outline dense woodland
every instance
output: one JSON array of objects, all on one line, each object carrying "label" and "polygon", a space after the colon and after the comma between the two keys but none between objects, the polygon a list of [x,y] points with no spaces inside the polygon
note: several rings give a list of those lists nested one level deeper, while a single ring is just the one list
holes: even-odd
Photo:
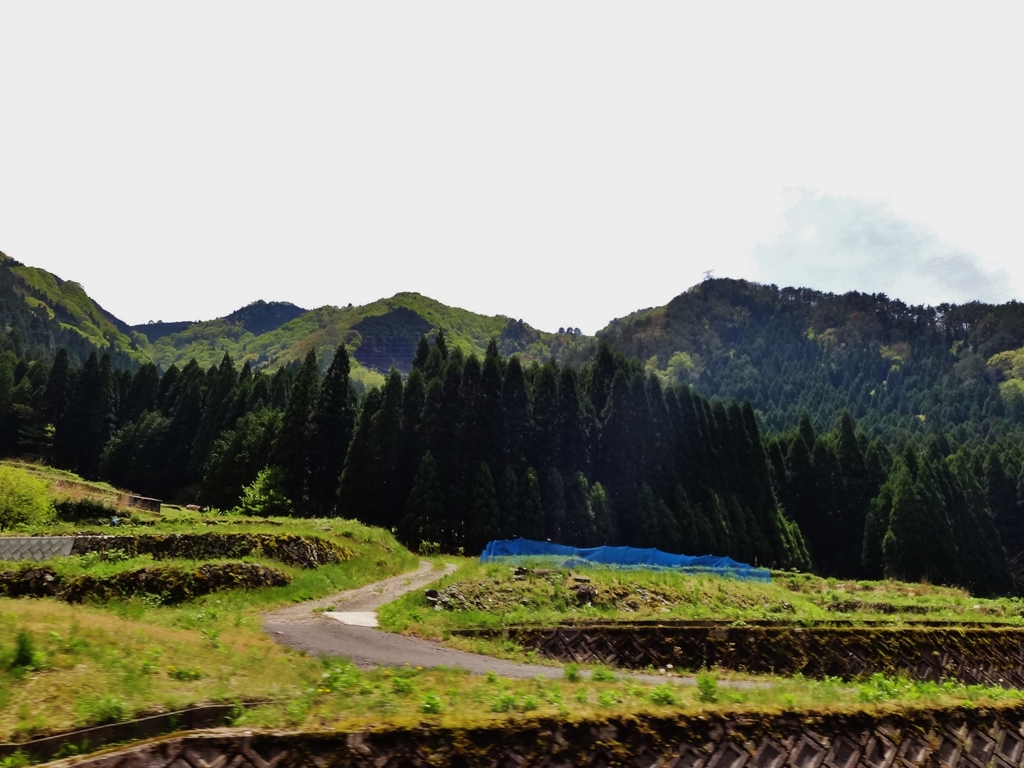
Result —
[{"label": "dense woodland", "polygon": [[[61,467],[161,498],[202,503],[222,510],[259,502],[262,510],[301,515],[340,515],[395,529],[411,547],[434,542],[447,551],[477,552],[491,538],[523,536],[580,545],[625,544],[698,554],[709,552],[775,568],[807,568],[842,577],[893,576],[965,585],[979,593],[1010,593],[1024,539],[1018,523],[1020,455],[1003,444],[957,444],[942,433],[867,437],[847,410],[819,434],[806,413],[788,432],[763,432],[752,402],[703,397],[691,384],[665,385],[662,377],[602,344],[593,361],[578,368],[502,357],[493,343],[482,359],[449,347],[442,332],[420,339],[408,377],[393,369],[383,385],[360,398],[349,378],[350,360],[344,344],[326,361],[309,352],[302,365],[269,373],[236,366],[228,355],[206,371],[194,362],[160,373],[153,364],[117,369],[108,356],[91,355],[79,368],[60,350],[51,363],[25,354],[10,334],[0,357],[0,450],[6,455],[41,457]],[[1017,428],[1005,414],[1006,431]]]},{"label": "dense woodland", "polygon": [[[291,305],[254,304],[228,319],[166,331],[155,345],[92,303],[81,287],[0,256],[0,455],[36,458],[152,496],[217,508],[305,515],[342,515],[393,528],[407,544],[476,552],[491,538],[522,536],[582,545],[622,543],[696,554],[713,553],[776,568],[807,568],[839,577],[901,577],[962,585],[981,593],[1021,592],[1024,579],[1024,304],[913,307],[880,295],[832,294],[728,280],[707,280],[663,306],[614,321],[594,339],[570,330],[542,335],[519,321],[479,316],[410,293],[362,307],[305,312]],[[177,351],[201,349],[203,361],[158,368],[153,350],[173,342]],[[443,316],[458,325],[458,333],[434,332]],[[335,346],[310,342],[335,336]],[[231,356],[246,350],[243,365]]]},{"label": "dense woodland", "polygon": [[844,409],[851,412],[861,429],[889,440],[942,433],[960,445],[1020,440],[1024,413],[1024,303],[912,306],[880,294],[849,293],[840,295],[799,288],[781,288],[738,280],[716,279],[698,284],[666,305],[614,321],[597,335],[615,350],[641,360],[667,384],[691,383],[704,393],[728,399],[750,399],[768,430],[779,431],[794,428],[802,414],[807,414],[816,428],[830,430]]}]

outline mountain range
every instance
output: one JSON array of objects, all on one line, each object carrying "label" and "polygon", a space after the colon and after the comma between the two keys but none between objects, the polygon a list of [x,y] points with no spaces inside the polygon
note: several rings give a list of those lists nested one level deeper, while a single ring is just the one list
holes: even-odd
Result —
[{"label": "mountain range", "polygon": [[443,328],[448,341],[464,353],[482,357],[492,338],[503,356],[518,354],[524,364],[554,362],[576,365],[593,359],[600,344],[638,361],[665,384],[691,384],[708,396],[751,400],[769,428],[784,429],[794,426],[801,413],[808,413],[815,425],[827,429],[845,407],[873,431],[961,428],[964,435],[986,418],[1024,418],[1024,306],[1019,303],[913,306],[880,294],[837,294],[728,279],[709,279],[683,292],[665,306],[641,310],[614,321],[591,337],[570,329],[548,334],[507,315],[486,316],[446,305],[416,293],[403,293],[362,306],[303,308],[288,303],[258,301],[216,320],[128,325],[92,300],[78,284],[0,254],[0,324],[27,352],[49,356],[63,346],[79,364],[94,350],[110,353],[115,365],[134,367],[152,361],[162,371],[194,359],[205,368],[218,364],[227,352],[235,363],[265,369],[295,366],[313,349],[325,371],[337,346],[344,343],[353,361],[352,380],[363,389],[381,384],[391,367],[408,374],[419,338]]}]

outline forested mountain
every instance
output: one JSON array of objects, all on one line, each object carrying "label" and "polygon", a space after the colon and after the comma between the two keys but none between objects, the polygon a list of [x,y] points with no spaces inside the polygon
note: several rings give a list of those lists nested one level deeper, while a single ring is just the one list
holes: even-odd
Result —
[{"label": "forested mountain", "polygon": [[[502,354],[520,353],[527,360],[546,360],[552,358],[578,362],[592,355],[594,340],[572,332],[554,334],[541,332],[520,321],[503,316],[484,316],[448,306],[415,293],[404,293],[363,306],[325,307],[310,311],[299,311],[295,306],[253,305],[221,319],[193,324],[167,335],[153,335],[149,354],[158,367],[180,366],[195,358],[204,368],[217,363],[226,351],[239,363],[247,362],[259,369],[299,364],[310,350],[316,351],[321,360],[328,359],[339,344],[345,344],[353,358],[353,379],[362,386],[380,386],[392,366],[407,375],[419,338],[444,327],[451,345],[467,354],[482,355],[490,339],[495,339]],[[267,322],[268,311],[276,308],[276,317],[287,321],[277,323]],[[253,322],[254,309],[260,309],[259,323]],[[138,326],[143,332],[149,326]]]},{"label": "forested mountain", "polygon": [[594,356],[595,341],[570,328],[552,334],[539,331],[520,320],[501,315],[487,316],[448,306],[417,293],[403,293],[362,306],[326,307],[308,311],[291,303],[256,301],[222,318],[206,321],[152,322],[130,327],[93,302],[79,284],[64,280],[44,270],[25,266],[0,253],[0,332],[12,334],[18,350],[52,360],[57,348],[66,348],[73,363],[81,365],[91,352],[109,353],[115,367],[131,367],[151,361],[162,371],[195,360],[203,368],[218,364],[226,351],[239,365],[247,363],[254,369],[274,370],[283,366],[297,367],[311,349],[326,362],[340,343],[352,354],[352,379],[360,391],[382,384],[392,366],[407,375],[420,336],[445,328],[449,344],[465,353],[482,355],[492,338],[504,355],[519,353],[524,361],[556,359],[577,364]]},{"label": "forested mountain", "polygon": [[944,433],[957,442],[986,442],[1017,435],[1024,412],[1024,304],[911,306],[885,296],[852,292],[840,295],[799,288],[781,288],[738,280],[714,279],[698,284],[663,307],[642,311],[613,322],[597,335],[615,350],[644,361],[646,369],[670,384],[689,383],[705,394],[740,400],[749,398],[770,430],[792,429],[805,412],[816,429],[830,429],[843,410],[848,408],[865,431],[894,439],[902,435]]},{"label": "forested mountain", "polygon": [[[269,302],[258,300],[235,311],[220,319],[227,326],[238,326],[255,337],[276,329],[306,312],[306,310],[288,302]],[[166,322],[161,321],[132,326],[132,330],[144,334],[151,343],[164,337],[183,332],[196,325],[204,325],[203,321],[186,321]],[[211,340],[217,341],[213,336]]]},{"label": "forested mountain", "polygon": [[146,358],[140,347],[145,341],[134,336],[130,328],[90,299],[79,283],[66,281],[44,270],[26,266],[0,252],[0,329],[18,349],[32,355],[53,356],[59,347],[66,349],[72,359],[80,364],[95,350],[106,352],[120,365],[133,365]]},{"label": "forested mountain", "polygon": [[594,340],[568,329],[548,335],[510,318],[477,316],[410,293],[361,307],[312,310],[258,303],[220,320],[162,335],[129,337],[75,285],[4,259],[0,264],[4,325],[0,334],[0,455],[32,456],[162,498],[297,514],[340,514],[396,529],[405,542],[475,552],[491,537],[522,535],[579,544],[622,543],[702,554],[709,552],[772,567],[807,567],[842,578],[891,576],[963,585],[982,593],[1020,592],[1024,586],[1024,318],[1021,304],[912,307],[880,295],[832,294],[728,280],[707,280],[663,306],[615,321]]}]

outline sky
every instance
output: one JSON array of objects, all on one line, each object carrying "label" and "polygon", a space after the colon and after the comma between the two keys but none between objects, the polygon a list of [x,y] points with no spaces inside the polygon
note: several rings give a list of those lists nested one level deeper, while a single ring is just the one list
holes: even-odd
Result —
[{"label": "sky", "polygon": [[861,2],[849,3],[518,0],[514,3],[450,2],[75,2],[0,2],[0,252],[80,283],[105,308],[127,322],[211,319],[258,299],[290,301],[305,307],[366,303],[407,290],[480,313],[511,315],[546,331],[569,325],[589,333],[632,311],[665,303],[713,270],[713,275],[825,289],[880,292],[915,303],[1021,298],[1024,289],[1020,224],[1024,203],[1024,119],[1020,101],[1024,63],[1020,3]]}]

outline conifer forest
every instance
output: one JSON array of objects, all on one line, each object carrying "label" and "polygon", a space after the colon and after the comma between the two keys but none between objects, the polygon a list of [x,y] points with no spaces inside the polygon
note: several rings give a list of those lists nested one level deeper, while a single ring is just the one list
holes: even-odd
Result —
[{"label": "conifer forest", "polygon": [[580,546],[627,545],[690,554],[716,554],[775,569],[800,569],[843,578],[897,578],[958,585],[980,594],[1017,594],[1024,588],[1024,453],[1021,449],[1024,419],[1024,314],[1019,305],[919,308],[877,296],[828,294],[714,279],[661,307],[615,321],[568,361],[537,355],[504,354],[493,337],[481,357],[441,328],[419,333],[411,363],[387,373],[380,387],[354,381],[351,344],[312,348],[294,363],[275,368],[236,362],[227,351],[218,365],[159,365],[90,346],[48,348],[9,323],[0,340],[0,454],[35,459],[150,496],[224,511],[257,507],[264,515],[341,516],[392,529],[405,545],[476,554],[490,539],[524,537]]}]

